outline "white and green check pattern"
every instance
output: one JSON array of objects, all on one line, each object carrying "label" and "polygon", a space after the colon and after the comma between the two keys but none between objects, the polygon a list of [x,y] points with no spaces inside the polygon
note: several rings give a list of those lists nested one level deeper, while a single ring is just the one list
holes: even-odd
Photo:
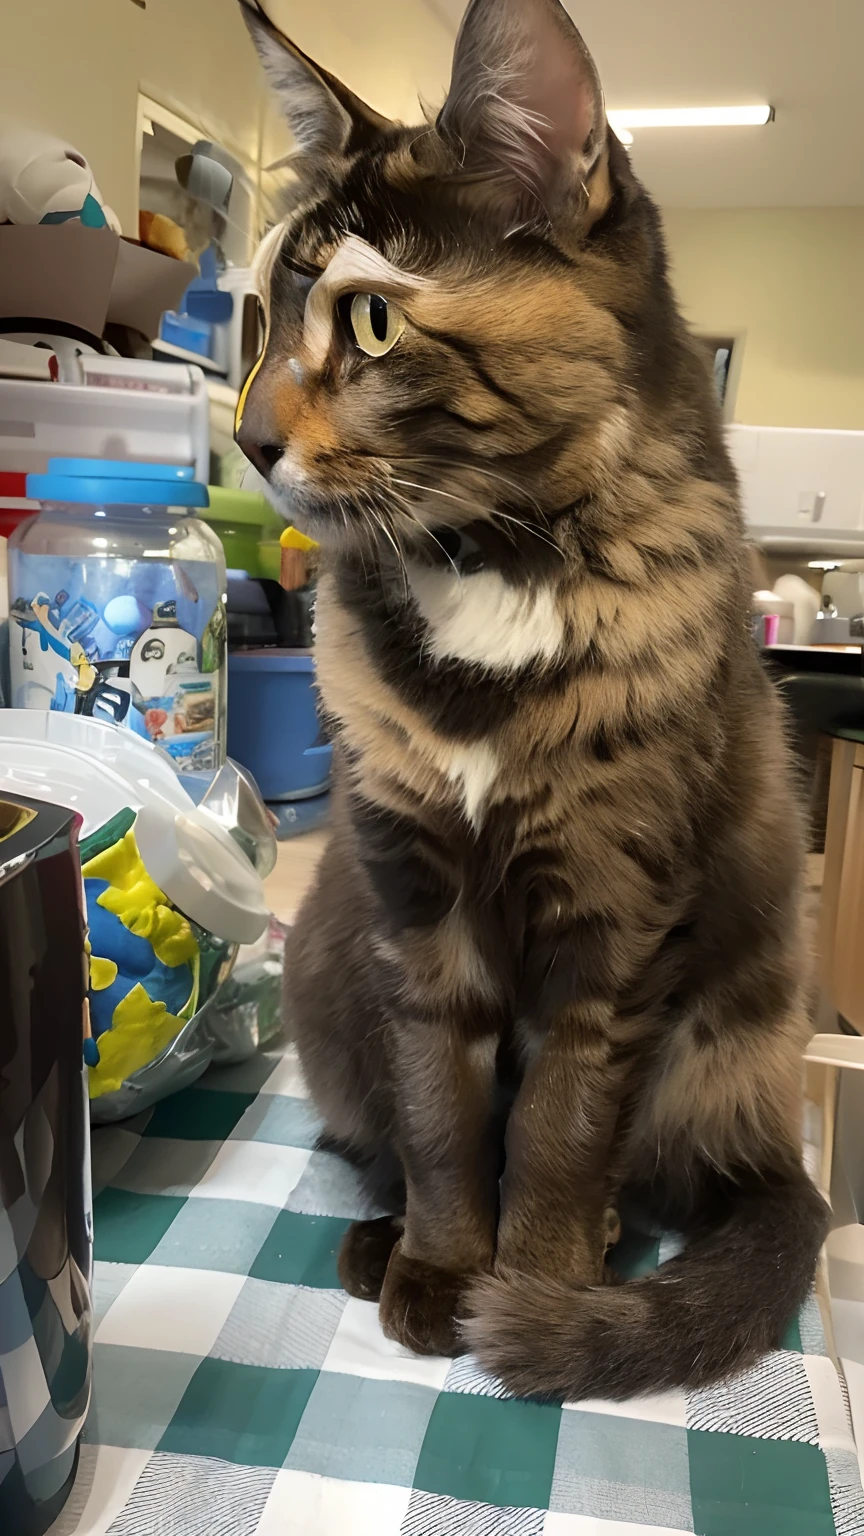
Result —
[{"label": "white and green check pattern", "polygon": [[[52,1536],[458,1536],[830,1536],[862,1536],[864,1501],[841,1385],[827,1356],[815,1302],[807,1306],[780,1350],[748,1376],[700,1394],[668,1393],[623,1404],[594,1401],[557,1407],[510,1400],[469,1361],[415,1357],[382,1337],[375,1306],[348,1298],[339,1288],[335,1261],[339,1241],[350,1220],[367,1212],[353,1171],[332,1154],[315,1150],[318,1128],[293,1057],[270,1054],[216,1073],[126,1125],[94,1132],[96,1305],[94,1396],[75,1491]],[[665,1246],[631,1233],[618,1255],[628,1275],[653,1267]]]}]

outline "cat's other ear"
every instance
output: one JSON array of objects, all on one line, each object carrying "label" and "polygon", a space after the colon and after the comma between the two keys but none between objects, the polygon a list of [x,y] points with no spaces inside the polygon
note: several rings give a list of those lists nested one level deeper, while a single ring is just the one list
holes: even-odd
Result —
[{"label": "cat's other ear", "polygon": [[508,190],[514,204],[540,206],[553,216],[579,195],[584,202],[586,185],[604,161],[608,130],[597,68],[576,28],[558,0],[470,0],[456,42],[450,90],[436,125],[469,179],[488,180]]},{"label": "cat's other ear", "polygon": [[239,0],[243,16],[272,88],[275,92],[296,142],[299,158],[315,160],[355,152],[367,147],[393,126],[389,120],[376,112],[327,71],[320,67],[284,36],[270,20],[258,0]]}]

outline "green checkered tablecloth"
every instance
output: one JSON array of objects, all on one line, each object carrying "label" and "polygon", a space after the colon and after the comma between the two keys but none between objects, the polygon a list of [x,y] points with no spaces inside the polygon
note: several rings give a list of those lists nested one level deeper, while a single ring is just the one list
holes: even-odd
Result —
[{"label": "green checkered tablecloth", "polygon": [[[354,1173],[338,1157],[315,1150],[318,1129],[293,1057],[270,1054],[217,1073],[124,1126],[97,1130],[93,1137],[97,1314],[94,1393],[76,1488],[51,1536],[406,1536],[661,1536],[687,1532],[721,1536],[859,1536],[864,1530],[864,1501],[843,1392],[825,1349],[816,1303],[808,1305],[778,1352],[745,1377],[705,1392],[664,1394],[623,1404],[589,1401],[557,1407],[510,1400],[469,1360],[416,1358],[382,1337],[375,1306],[347,1298],[338,1285],[335,1254],[349,1219],[366,1213]],[[629,1273],[643,1272],[665,1254],[664,1243],[631,1235],[620,1253]]]}]

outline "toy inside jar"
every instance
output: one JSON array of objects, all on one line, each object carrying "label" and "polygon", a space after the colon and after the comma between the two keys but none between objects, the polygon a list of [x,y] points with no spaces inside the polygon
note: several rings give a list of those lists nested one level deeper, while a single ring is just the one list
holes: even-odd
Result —
[{"label": "toy inside jar", "polygon": [[219,768],[225,757],[226,683],[225,562],[220,540],[195,512],[208,506],[208,488],[194,481],[192,467],[123,461],[54,458],[46,474],[27,476],[27,496],[41,502],[41,511],[18,527],[9,542],[10,658],[13,706],[75,714],[124,726],[164,750],[179,771]]}]

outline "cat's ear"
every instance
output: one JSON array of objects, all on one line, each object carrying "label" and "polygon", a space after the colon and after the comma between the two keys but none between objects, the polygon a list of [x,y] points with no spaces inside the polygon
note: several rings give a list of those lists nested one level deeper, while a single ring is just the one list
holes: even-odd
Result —
[{"label": "cat's ear", "polygon": [[471,0],[457,39],[449,94],[437,120],[437,127],[469,177],[489,178],[508,188],[515,201],[536,201],[549,212],[583,188],[603,159],[607,130],[603,96],[596,67],[581,37],[558,0]]},{"label": "cat's ear", "polygon": [[239,0],[246,25],[297,144],[297,152],[301,158],[315,160],[354,152],[366,147],[393,126],[389,120],[376,112],[327,71],[320,67],[283,35],[267,16],[258,0]]}]

